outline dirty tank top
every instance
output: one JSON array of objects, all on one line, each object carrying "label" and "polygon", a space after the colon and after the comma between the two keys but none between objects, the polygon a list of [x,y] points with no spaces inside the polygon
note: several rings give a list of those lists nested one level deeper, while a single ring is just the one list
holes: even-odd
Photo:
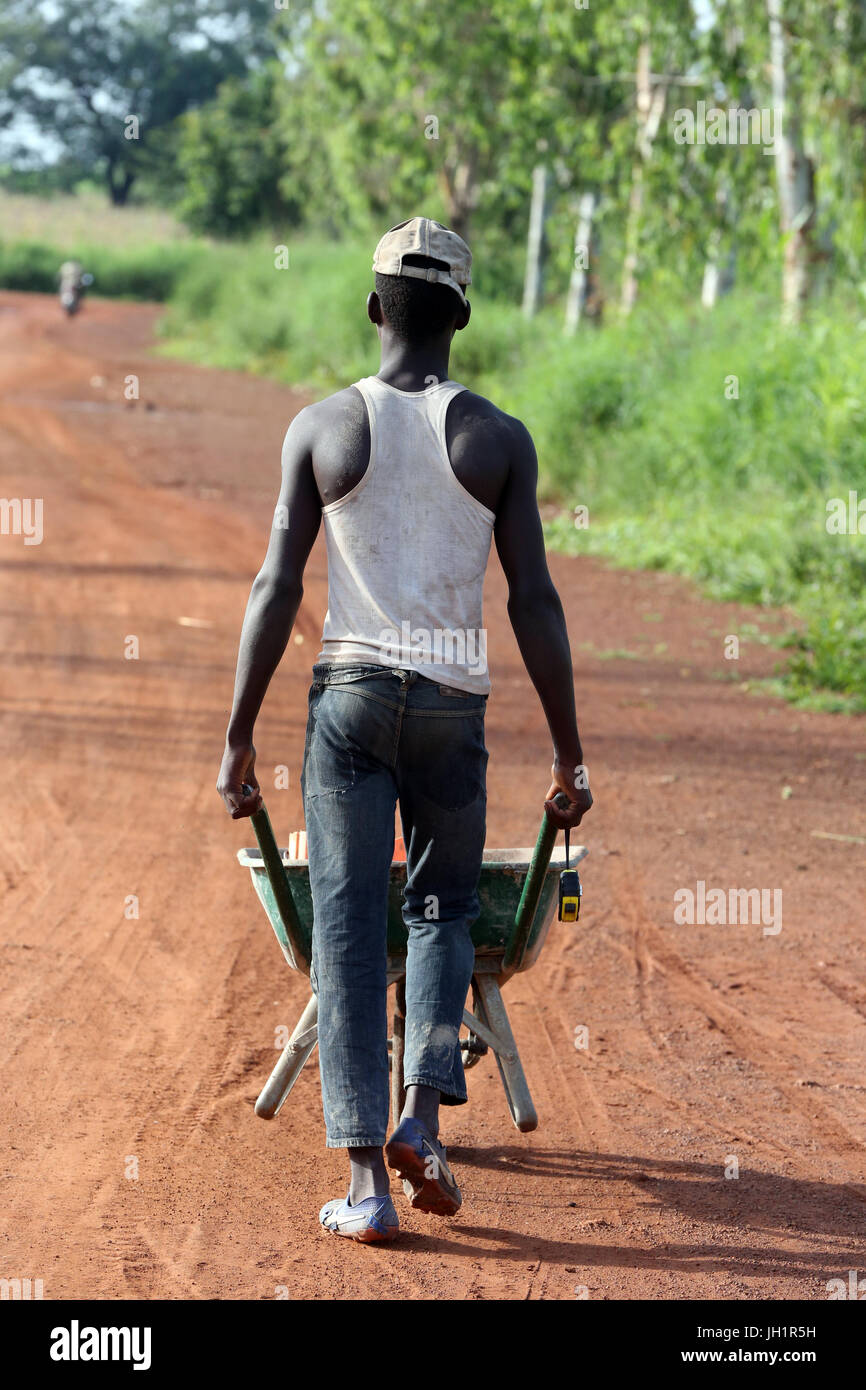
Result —
[{"label": "dirty tank top", "polygon": [[370,459],[365,475],[344,497],[322,508],[329,567],[329,603],[318,660],[409,669],[437,682],[476,694],[488,694],[487,647],[482,621],[482,593],[495,515],[464,488],[452,470],[446,446],[445,421],[450,400],[466,388],[450,379],[418,392],[402,392],[374,376],[354,383],[366,402],[370,429]]}]

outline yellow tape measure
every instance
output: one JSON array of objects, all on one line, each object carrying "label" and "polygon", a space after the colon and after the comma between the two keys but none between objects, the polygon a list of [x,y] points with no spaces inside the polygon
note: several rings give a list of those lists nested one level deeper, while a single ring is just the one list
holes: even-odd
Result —
[{"label": "yellow tape measure", "polygon": [[573,922],[579,920],[580,904],[582,893],[582,887],[577,869],[569,869],[569,842],[570,830],[565,828],[566,868],[560,873],[558,921]]}]

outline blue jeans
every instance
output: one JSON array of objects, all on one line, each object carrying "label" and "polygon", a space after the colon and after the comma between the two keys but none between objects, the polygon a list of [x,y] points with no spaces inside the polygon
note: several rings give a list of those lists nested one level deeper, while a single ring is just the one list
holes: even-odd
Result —
[{"label": "blue jeans", "polygon": [[323,1103],[328,1148],[379,1146],[385,1143],[389,1109],[386,922],[389,876],[393,853],[395,808],[398,798],[408,861],[403,916],[409,935],[406,975],[405,1085],[423,1084],[441,1091],[443,1103],[462,1104],[467,1098],[458,1035],[475,961],[470,929],[479,912],[477,892],[485,837],[487,752],[483,740],[487,697],[451,690],[410,671],[367,665],[322,665],[314,665],[302,778],[314,919],[311,982],[318,999],[318,1034]]}]

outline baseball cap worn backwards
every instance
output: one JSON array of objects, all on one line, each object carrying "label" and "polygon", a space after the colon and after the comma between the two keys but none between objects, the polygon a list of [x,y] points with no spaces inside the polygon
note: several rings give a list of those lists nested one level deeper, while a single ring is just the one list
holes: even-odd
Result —
[{"label": "baseball cap worn backwards", "polygon": [[[439,222],[425,218],[417,217],[393,227],[381,238],[374,253],[373,270],[381,274],[416,278],[446,285],[456,292],[463,303],[467,303],[463,288],[471,283],[471,253],[468,246],[462,238]],[[448,269],[405,265],[404,258],[408,256],[421,256],[444,262]]]}]

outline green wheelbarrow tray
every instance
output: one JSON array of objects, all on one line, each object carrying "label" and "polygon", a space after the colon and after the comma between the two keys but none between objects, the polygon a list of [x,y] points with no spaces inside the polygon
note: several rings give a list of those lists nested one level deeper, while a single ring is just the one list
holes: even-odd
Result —
[{"label": "green wheelbarrow tray", "polygon": [[[485,849],[478,891],[480,911],[471,933],[475,949],[475,968],[472,980],[473,1011],[464,1010],[464,1021],[470,1036],[460,1041],[464,1065],[471,1068],[489,1050],[494,1051],[514,1124],[523,1132],[537,1127],[537,1120],[499,988],[514,974],[527,969],[536,961],[557,908],[559,873],[565,866],[565,847],[554,849],[558,829],[544,815],[535,848]],[[238,861],[250,870],[254,888],[267,914],[289,966],[309,975],[313,918],[308,860],[290,858],[288,851],[279,849],[265,808],[251,817],[259,848],[238,851]],[[402,1062],[405,1015],[403,983],[409,933],[402,920],[402,895],[407,873],[406,863],[393,863],[390,876],[387,929],[388,981],[397,985],[393,1037],[389,1039],[392,1079],[392,1108],[396,1122],[403,1105]],[[256,1105],[256,1114],[271,1119],[282,1106],[317,1041],[317,1000],[312,996]],[[589,853],[585,846],[574,846],[569,853],[569,865],[575,865]]]}]

